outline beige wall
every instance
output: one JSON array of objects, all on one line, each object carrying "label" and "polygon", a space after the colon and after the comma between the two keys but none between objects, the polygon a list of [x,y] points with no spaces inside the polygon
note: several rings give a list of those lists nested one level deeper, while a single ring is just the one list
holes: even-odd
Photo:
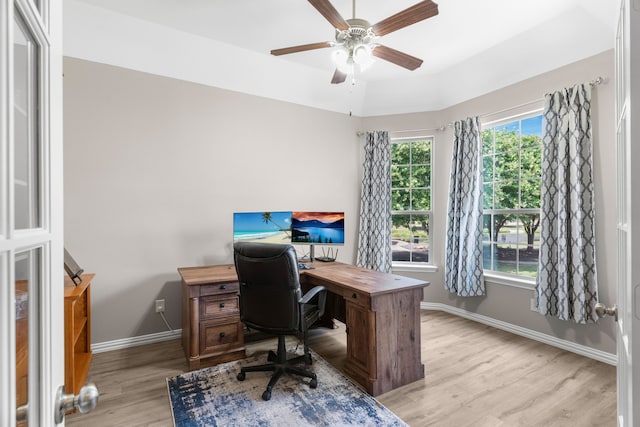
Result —
[{"label": "beige wall", "polygon": [[[607,81],[592,90],[592,111],[594,146],[594,175],[596,206],[597,263],[600,299],[608,305],[614,305],[616,294],[616,236],[616,181],[614,172],[616,167],[614,140],[614,61],[613,50],[595,56],[437,112],[405,115],[373,117],[364,119],[364,126],[368,129],[386,129],[393,131],[434,128],[469,116],[478,115],[485,121],[492,120],[531,110],[531,101],[542,100],[544,94],[579,83],[591,81],[600,75]],[[433,254],[439,269],[434,273],[402,273],[429,280],[433,283],[425,292],[425,301],[445,304],[539,332],[615,354],[615,330],[610,318],[604,319],[593,325],[579,325],[541,316],[530,310],[530,301],[534,291],[487,282],[487,296],[474,298],[461,298],[447,292],[443,286],[444,268],[444,232],[446,216],[452,135],[451,127],[442,132],[431,131],[435,138],[433,178],[434,190]],[[492,114],[506,109],[510,110],[499,114]],[[516,109],[511,107],[529,104]]]},{"label": "beige wall", "polygon": [[166,317],[173,328],[181,328],[179,267],[232,262],[232,215],[233,211],[324,210],[345,212],[346,244],[339,252],[339,261],[353,262],[358,212],[360,172],[360,144],[355,133],[362,119],[81,60],[64,58],[64,80],[65,245],[85,271],[97,273],[92,290],[92,340],[98,343],[163,331],[167,328],[154,310],[154,299],[166,298]]},{"label": "beige wall", "polygon": [[[355,135],[357,130],[387,129],[393,132],[436,127],[470,115],[485,115],[542,98],[545,93],[602,76],[609,81],[593,90],[595,170],[597,255],[601,300],[609,305],[615,303],[615,170],[613,98],[613,52],[607,52],[440,111],[362,119],[71,58],[65,58],[65,245],[87,271],[97,273],[93,290],[93,341],[98,343],[166,330],[153,308],[154,299],[166,298],[166,315],[173,328],[180,328],[179,279],[176,267],[231,262],[231,232],[233,211],[287,210],[345,210],[348,243],[340,252],[339,261],[354,262],[363,145]],[[433,255],[439,268],[436,273],[403,273],[432,281],[423,300],[448,305],[615,354],[615,332],[609,319],[587,326],[546,318],[529,310],[533,291],[488,282],[486,297],[463,299],[449,294],[443,289],[444,231],[452,135],[449,127],[443,132],[434,131],[434,194]]]}]

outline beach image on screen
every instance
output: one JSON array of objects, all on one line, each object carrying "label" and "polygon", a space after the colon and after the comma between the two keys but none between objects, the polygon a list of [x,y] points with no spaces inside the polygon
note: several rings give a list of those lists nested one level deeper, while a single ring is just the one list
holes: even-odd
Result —
[{"label": "beach image on screen", "polygon": [[291,211],[284,211],[282,212],[244,212],[234,213],[233,228],[233,241],[248,241],[270,243],[291,243]]},{"label": "beach image on screen", "polygon": [[291,230],[292,242],[297,243],[322,244],[344,244],[344,212],[292,212],[292,228]]}]

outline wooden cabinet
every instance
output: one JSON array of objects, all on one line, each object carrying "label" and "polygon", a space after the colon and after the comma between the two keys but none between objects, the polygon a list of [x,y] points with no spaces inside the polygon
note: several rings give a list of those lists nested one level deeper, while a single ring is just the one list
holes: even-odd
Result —
[{"label": "wooden cabinet", "polygon": [[92,358],[90,334],[91,309],[90,302],[90,286],[95,274],[81,274],[82,281],[75,287],[70,278],[65,276],[64,301],[64,321],[65,329],[64,333],[65,351],[65,388],[67,394],[78,394],[86,379]]},{"label": "wooden cabinet", "polygon": [[[347,337],[347,357],[344,368],[346,372],[360,384],[368,384],[371,378],[375,379],[377,376],[376,368],[375,313],[347,299],[345,302],[346,313]],[[352,331],[353,325],[357,325],[358,331]]]},{"label": "wooden cabinet", "polygon": [[200,367],[245,358],[243,325],[240,319],[238,294],[239,286],[234,268],[227,266],[214,266],[212,267],[202,267],[180,268],[178,270],[182,278],[182,338],[183,349],[189,365],[189,370],[199,369]]}]

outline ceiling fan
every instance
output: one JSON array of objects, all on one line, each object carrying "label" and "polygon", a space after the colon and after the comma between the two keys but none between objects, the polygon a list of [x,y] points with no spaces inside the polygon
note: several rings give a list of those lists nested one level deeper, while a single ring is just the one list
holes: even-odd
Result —
[{"label": "ceiling fan", "polygon": [[331,47],[340,47],[334,53],[334,59],[337,67],[334,73],[331,83],[336,84],[344,82],[349,74],[353,74],[354,66],[359,66],[360,70],[365,69],[372,61],[371,55],[385,60],[410,70],[414,70],[421,66],[423,60],[375,42],[377,38],[434,16],[438,14],[438,5],[431,0],[424,0],[373,25],[363,19],[355,18],[355,0],[353,0],[353,18],[345,20],[328,0],[308,0],[333,26],[336,30],[335,41],[320,42],[271,50],[271,54],[276,56],[305,51]]}]

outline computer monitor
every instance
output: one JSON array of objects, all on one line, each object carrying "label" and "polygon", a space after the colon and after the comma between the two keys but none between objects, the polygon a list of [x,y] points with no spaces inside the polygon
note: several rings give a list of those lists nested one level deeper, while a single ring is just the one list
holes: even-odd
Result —
[{"label": "computer monitor", "polygon": [[318,257],[314,257],[314,246],[319,245],[344,245],[344,212],[292,212],[291,229],[291,243],[310,244],[310,255],[311,261],[332,261],[336,259],[331,248],[328,254]]},{"label": "computer monitor", "polygon": [[280,211],[278,212],[240,212],[234,213],[233,226],[233,241],[247,241],[282,244],[291,242],[291,225],[292,211]]}]

